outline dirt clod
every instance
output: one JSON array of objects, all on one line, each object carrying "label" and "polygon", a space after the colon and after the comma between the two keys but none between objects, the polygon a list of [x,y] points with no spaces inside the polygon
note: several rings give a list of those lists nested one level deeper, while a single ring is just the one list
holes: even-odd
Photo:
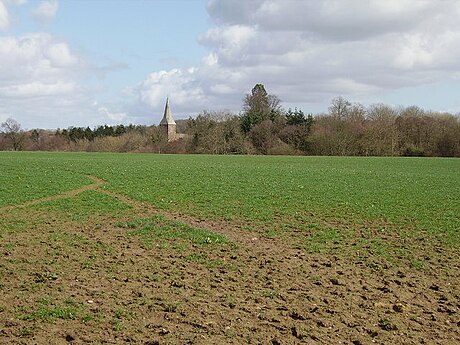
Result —
[{"label": "dirt clod", "polygon": [[339,280],[336,278],[331,278],[330,281],[332,284],[333,285],[340,285]]},{"label": "dirt clod", "polygon": [[399,303],[395,304],[394,303],[393,307],[392,307],[395,312],[402,313],[404,309],[404,308],[403,304]]},{"label": "dirt clod", "polygon": [[440,289],[439,285],[435,284],[432,284],[430,287],[431,290],[435,291],[439,291]]},{"label": "dirt clod", "polygon": [[159,334],[163,336],[169,334],[170,332],[170,331],[164,328],[162,328],[159,332]]},{"label": "dirt clod", "polygon": [[305,334],[303,334],[302,330],[301,330],[297,327],[295,326],[291,328],[291,334],[298,339],[301,340],[305,337]]},{"label": "dirt clod", "polygon": [[295,320],[306,320],[306,316],[301,313],[297,311],[294,311],[290,313],[290,317]]},{"label": "dirt clod", "polygon": [[[19,243],[0,264],[1,287],[0,306],[0,344],[28,343],[47,344],[50,338],[76,343],[126,343],[150,345],[169,344],[240,344],[249,341],[255,344],[281,344],[314,343],[327,344],[350,343],[355,345],[375,343],[392,344],[427,343],[460,343],[459,296],[458,256],[441,250],[438,255],[445,261],[432,261],[433,270],[414,270],[410,265],[393,267],[375,256],[367,260],[369,253],[364,247],[359,257],[337,251],[332,254],[309,252],[298,246],[299,236],[287,232],[275,240],[266,238],[256,231],[244,231],[225,222],[201,220],[181,214],[173,214],[115,193],[100,190],[107,196],[131,206],[129,213],[122,215],[95,215],[95,219],[63,220],[60,213],[49,224],[37,222],[34,231],[5,233],[2,242]],[[207,243],[203,246],[184,239],[166,238],[169,234],[154,235],[158,215],[167,221],[174,217],[176,223],[167,224],[172,233],[184,226],[190,226],[226,236],[228,244]],[[25,219],[36,217],[49,219],[53,214],[39,212],[39,203],[31,203],[16,215]],[[148,226],[138,228],[136,234],[136,226],[146,220]],[[93,185],[90,190],[96,193],[100,185]],[[421,250],[427,251],[428,241]],[[118,222],[129,224],[122,228]],[[380,270],[376,272],[374,260]]]},{"label": "dirt clod", "polygon": [[75,340],[75,336],[71,334],[67,334],[65,337],[65,339],[67,342],[71,342]]}]

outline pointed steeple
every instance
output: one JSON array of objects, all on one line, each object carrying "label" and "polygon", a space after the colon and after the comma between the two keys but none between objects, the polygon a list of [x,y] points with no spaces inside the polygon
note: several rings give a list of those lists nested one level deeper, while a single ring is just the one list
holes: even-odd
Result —
[{"label": "pointed steeple", "polygon": [[173,118],[172,115],[169,104],[169,96],[166,101],[166,102],[163,119],[161,120],[160,124],[163,125],[175,125],[176,123]]},{"label": "pointed steeple", "polygon": [[166,101],[165,109],[163,118],[160,123],[160,126],[164,132],[167,138],[167,141],[170,142],[175,141],[177,138],[176,127],[176,123],[173,118],[172,115],[169,104],[169,96]]}]

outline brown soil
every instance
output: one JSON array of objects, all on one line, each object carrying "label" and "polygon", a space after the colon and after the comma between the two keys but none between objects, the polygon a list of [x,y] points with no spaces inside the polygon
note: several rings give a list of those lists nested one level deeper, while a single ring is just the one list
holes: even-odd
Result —
[{"label": "brown soil", "polygon": [[[398,265],[388,265],[375,259],[374,266],[356,256],[349,257],[343,250],[332,253],[310,253],[298,248],[295,231],[273,238],[262,237],[262,231],[248,231],[233,223],[198,221],[186,215],[169,214],[154,207],[102,189],[103,181],[93,178],[93,184],[55,197],[32,201],[20,206],[0,209],[0,217],[25,217],[38,220],[29,231],[6,231],[1,239],[0,284],[0,344],[11,344],[250,344],[460,344],[460,287],[458,250],[444,248],[435,243],[425,243],[420,247],[431,259],[429,267],[419,269]],[[198,246],[171,240],[160,241],[152,246],[145,245],[140,238],[129,233],[129,229],[117,226],[117,221],[149,217],[156,214],[224,234],[233,243],[216,246]],[[99,214],[88,221],[66,220],[33,206],[47,201],[75,197],[86,190],[96,190],[131,206],[130,211],[116,216]],[[55,315],[47,318],[40,310],[58,308],[73,308],[73,313],[63,318]]]}]

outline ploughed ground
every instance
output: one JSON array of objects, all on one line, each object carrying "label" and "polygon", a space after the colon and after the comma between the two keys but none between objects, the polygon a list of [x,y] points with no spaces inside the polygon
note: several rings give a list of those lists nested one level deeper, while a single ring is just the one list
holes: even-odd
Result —
[{"label": "ploughed ground", "polygon": [[[423,266],[377,255],[375,247],[357,246],[359,236],[334,240],[323,250],[310,251],[304,244],[308,233],[287,228],[268,237],[264,229],[250,227],[242,221],[206,221],[164,211],[103,189],[103,181],[95,179],[91,187],[21,205],[0,209],[1,228],[0,295],[0,344],[271,344],[460,344],[460,262],[458,249],[448,247],[429,237],[402,238],[390,233],[384,243],[405,246],[410,252],[425,257]],[[202,238],[187,238],[186,231],[200,229]],[[94,200],[105,207],[92,206]],[[226,237],[212,237],[213,233]]]}]

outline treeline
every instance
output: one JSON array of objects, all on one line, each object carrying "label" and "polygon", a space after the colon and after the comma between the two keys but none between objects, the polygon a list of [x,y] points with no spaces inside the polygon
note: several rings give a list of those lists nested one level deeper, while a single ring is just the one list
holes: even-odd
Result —
[{"label": "treeline", "polygon": [[216,119],[213,114],[205,113],[190,121],[190,133],[192,137],[190,144],[191,152],[225,154],[233,153],[240,154],[320,155],[349,156],[425,156],[460,157],[460,119],[452,114],[427,112],[415,107],[395,109],[385,105],[374,105],[367,108],[355,103],[345,112],[330,112],[326,114],[305,115],[299,110],[291,111],[271,119],[265,119],[254,125],[246,132],[240,130],[241,117],[235,116],[223,121]]},{"label": "treeline", "polygon": [[196,117],[177,121],[178,132],[182,134],[179,140],[168,143],[163,130],[158,126],[120,125],[91,128],[75,127],[54,131],[35,129],[27,132],[21,131],[19,123],[11,119],[2,124],[2,134],[0,134],[0,150],[87,151],[182,153],[238,154],[322,155],[355,156],[425,156],[460,157],[460,117],[451,114],[426,111],[416,106],[395,108],[384,104],[377,104],[366,107],[358,103],[352,103],[341,97],[333,99],[327,113],[321,114],[305,114],[302,110],[296,109],[283,110],[277,97],[267,93],[263,85],[257,84],[244,99],[242,112],[238,115],[228,112],[203,112]]},{"label": "treeline", "polygon": [[395,108],[384,104],[377,104],[366,107],[358,103],[353,103],[341,97],[333,99],[327,113],[323,114],[306,114],[301,110],[293,110],[283,111],[276,96],[268,95],[263,85],[257,84],[244,99],[243,112],[239,115],[220,113],[202,113],[195,119],[189,119],[188,132],[191,137],[189,148],[190,152],[226,154],[273,154],[306,155],[369,156],[425,156],[460,157],[460,118],[451,114],[425,111],[416,106]]},{"label": "treeline", "polygon": [[75,142],[84,139],[90,141],[94,140],[95,138],[112,137],[117,137],[130,132],[139,132],[143,133],[145,130],[145,126],[135,125],[131,124],[127,126],[121,125],[111,126],[106,125],[102,126],[99,126],[93,129],[89,127],[84,128],[82,127],[71,127],[67,129],[57,130],[55,134],[63,137],[69,140]]}]

